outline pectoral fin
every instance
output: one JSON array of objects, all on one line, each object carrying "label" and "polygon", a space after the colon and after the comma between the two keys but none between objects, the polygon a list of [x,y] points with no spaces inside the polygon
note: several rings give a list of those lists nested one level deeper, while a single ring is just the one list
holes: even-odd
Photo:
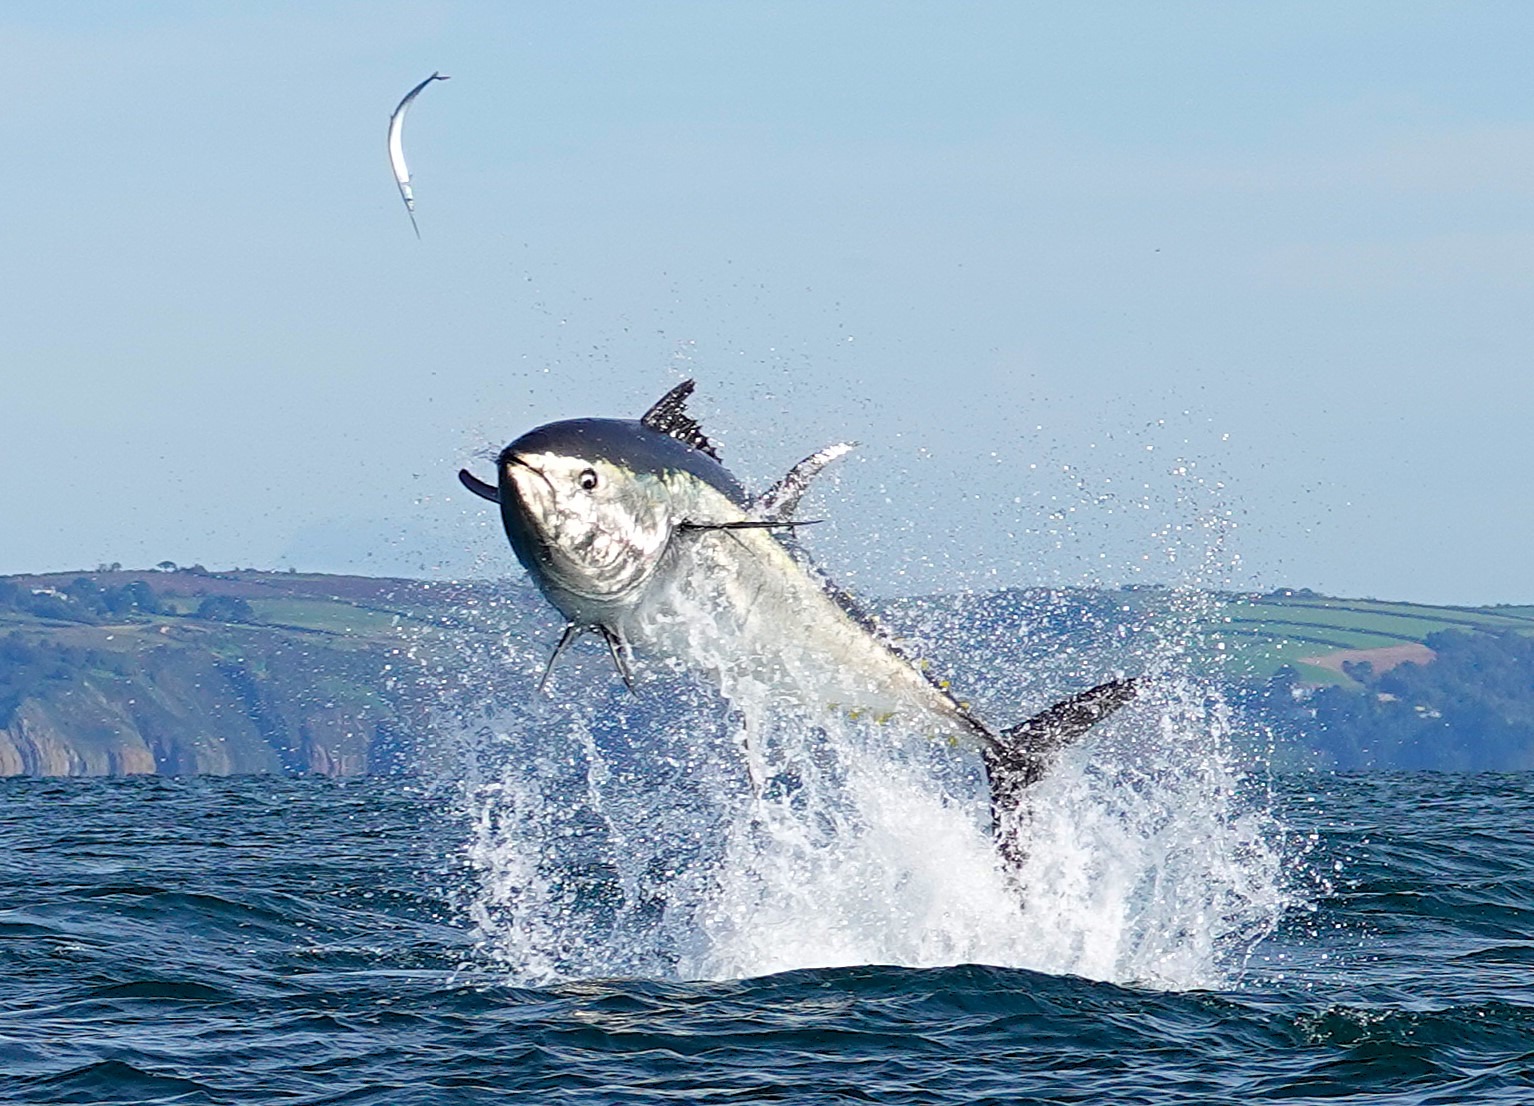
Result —
[{"label": "pectoral fin", "polygon": [[755,529],[791,529],[815,524],[823,520],[784,521],[780,520],[742,520],[717,523],[691,522],[683,521],[675,527],[680,532],[723,531]]},{"label": "pectoral fin", "polygon": [[793,529],[814,524],[822,520],[796,520],[792,517],[804,493],[815,476],[828,464],[854,448],[852,443],[838,443],[821,450],[800,462],[768,491],[752,502],[748,509],[749,519],[724,522],[683,521],[675,528],[680,532],[726,531],[755,529],[776,530]]}]

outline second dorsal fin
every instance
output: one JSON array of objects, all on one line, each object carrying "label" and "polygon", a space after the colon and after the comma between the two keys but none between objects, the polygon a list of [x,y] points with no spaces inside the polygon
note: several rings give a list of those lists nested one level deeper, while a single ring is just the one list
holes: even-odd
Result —
[{"label": "second dorsal fin", "polygon": [[649,429],[674,438],[706,454],[717,461],[720,457],[715,447],[702,431],[701,424],[686,413],[686,403],[695,387],[695,381],[688,379],[672,388],[641,417],[640,423]]},{"label": "second dorsal fin", "polygon": [[752,503],[751,512],[755,517],[786,523],[792,519],[800,500],[814,478],[829,464],[852,450],[856,444],[843,442],[828,446],[801,461],[771,488]]}]

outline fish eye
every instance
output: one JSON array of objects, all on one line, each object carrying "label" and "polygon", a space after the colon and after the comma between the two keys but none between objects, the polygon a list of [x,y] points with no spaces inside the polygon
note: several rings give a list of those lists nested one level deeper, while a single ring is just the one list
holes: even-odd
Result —
[{"label": "fish eye", "polygon": [[578,480],[581,489],[589,491],[595,489],[598,483],[598,475],[594,469],[588,468],[580,473]]}]

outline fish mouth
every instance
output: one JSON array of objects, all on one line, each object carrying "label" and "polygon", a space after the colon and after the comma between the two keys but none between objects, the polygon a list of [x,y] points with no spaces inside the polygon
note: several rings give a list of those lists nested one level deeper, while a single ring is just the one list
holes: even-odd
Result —
[{"label": "fish mouth", "polygon": [[536,476],[547,490],[550,501],[553,497],[553,484],[546,474],[527,460],[507,449],[497,460],[500,472],[502,521],[513,549],[525,566],[537,576],[547,572],[554,560],[552,544],[535,505],[536,498],[523,492],[524,473]]},{"label": "fish mouth", "polygon": [[547,483],[549,483],[548,479],[540,469],[533,465],[524,457],[508,448],[501,453],[497,460],[498,465],[503,469],[514,466],[524,468],[537,475]]},{"label": "fish mouth", "polygon": [[552,480],[539,468],[522,456],[506,450],[498,460],[498,464],[518,503],[522,510],[531,514],[532,505],[522,491],[518,476],[513,470],[521,470],[538,478],[546,488],[552,501],[555,489]]}]

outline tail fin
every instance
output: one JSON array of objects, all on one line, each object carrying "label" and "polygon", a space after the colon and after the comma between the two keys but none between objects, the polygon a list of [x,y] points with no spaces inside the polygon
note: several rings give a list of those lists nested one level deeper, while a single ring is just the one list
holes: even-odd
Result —
[{"label": "tail fin", "polygon": [[1008,868],[1016,870],[1025,858],[1020,831],[1027,812],[1022,799],[1027,788],[1041,779],[1052,765],[1059,750],[1135,697],[1144,679],[1132,678],[1107,682],[1057,704],[1021,724],[1007,730],[982,751],[990,790],[993,831],[999,851]]}]

